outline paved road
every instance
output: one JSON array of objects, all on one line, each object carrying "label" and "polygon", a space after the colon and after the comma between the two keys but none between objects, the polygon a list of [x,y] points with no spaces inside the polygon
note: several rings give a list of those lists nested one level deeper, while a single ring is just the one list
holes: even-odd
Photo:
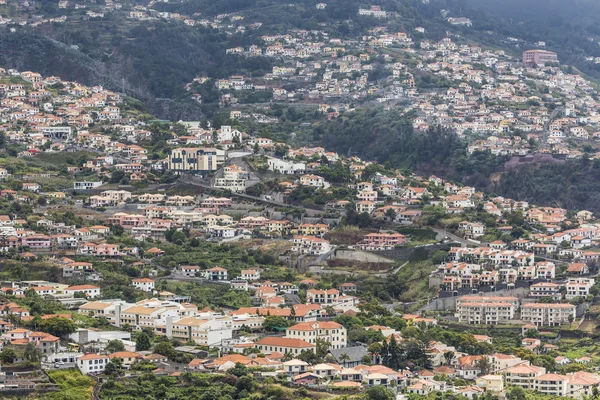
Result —
[{"label": "paved road", "polygon": [[[270,200],[264,199],[260,197],[250,195],[243,193],[232,192],[232,196],[239,197],[254,201],[272,205],[280,207],[295,207],[292,205],[287,203],[279,202],[274,200]],[[208,184],[200,182],[192,176],[188,175],[182,175],[179,181],[180,182],[208,189],[214,190],[218,190],[218,188],[215,188]],[[302,207],[305,211],[308,216],[313,216],[320,215],[324,214],[324,210],[314,209]]]},{"label": "paved road", "polygon": [[480,247],[484,246],[484,244],[479,242],[476,242],[471,240],[465,239],[439,228],[431,228],[432,230],[441,235],[446,237],[451,240],[459,243],[463,245],[464,246],[471,246]]}]

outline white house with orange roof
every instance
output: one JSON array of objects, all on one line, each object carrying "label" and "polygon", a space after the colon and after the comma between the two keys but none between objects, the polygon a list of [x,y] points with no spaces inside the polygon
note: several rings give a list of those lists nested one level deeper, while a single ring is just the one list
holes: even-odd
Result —
[{"label": "white house with orange roof", "polygon": [[287,328],[285,337],[288,338],[301,339],[313,344],[316,344],[317,339],[322,339],[330,343],[330,348],[336,349],[347,347],[347,332],[345,327],[338,323],[331,321],[320,321],[318,322],[302,322]]},{"label": "white house with orange roof", "polygon": [[307,299],[307,303],[322,304],[333,304],[337,303],[339,296],[339,291],[336,289],[329,289],[325,290],[315,289],[308,289],[306,295]]},{"label": "white house with orange roof", "polygon": [[87,375],[94,373],[99,373],[103,372],[110,359],[108,355],[91,354],[87,354],[78,358],[77,363],[78,368],[82,374]]},{"label": "white house with orange roof", "polygon": [[77,293],[83,293],[86,298],[93,298],[100,297],[101,293],[101,288],[93,285],[86,284],[82,285],[77,285],[69,286],[62,291],[66,294],[74,296]]},{"label": "white house with orange roof", "polygon": [[151,292],[154,290],[155,286],[155,281],[149,278],[138,278],[132,280],[132,284],[135,289],[141,290],[145,292]]}]

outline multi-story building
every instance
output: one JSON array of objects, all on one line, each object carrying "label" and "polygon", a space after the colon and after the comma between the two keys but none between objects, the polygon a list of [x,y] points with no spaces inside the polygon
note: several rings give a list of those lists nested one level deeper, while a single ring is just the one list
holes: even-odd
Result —
[{"label": "multi-story building", "polygon": [[535,390],[535,382],[536,378],[546,373],[545,368],[531,365],[520,364],[512,367],[504,371],[506,382],[508,385],[519,386],[527,390]]},{"label": "multi-story building", "polygon": [[214,346],[220,344],[222,340],[232,339],[232,328],[233,322],[231,317],[192,317],[183,318],[173,321],[172,317],[166,318],[165,330],[160,329],[162,326],[157,327],[157,334],[165,334],[167,337],[186,342],[192,341],[200,345]]},{"label": "multi-story building", "polygon": [[544,65],[547,63],[557,63],[559,62],[557,54],[553,52],[545,50],[529,50],[524,52],[523,53],[523,64],[529,64]]},{"label": "multi-story building", "polygon": [[572,322],[576,316],[576,308],[574,305],[561,303],[557,304],[541,303],[529,303],[521,306],[521,319],[537,326],[559,326],[562,324]]},{"label": "multi-story building", "polygon": [[224,162],[224,154],[220,156],[217,149],[211,148],[175,148],[170,151],[168,155],[168,169],[173,171],[198,173],[205,172],[216,171],[220,165]]},{"label": "multi-story building", "polygon": [[347,347],[347,335],[346,328],[340,324],[335,322],[324,322],[303,322],[290,327],[286,331],[285,338],[301,339],[312,344],[316,344],[316,339],[321,339],[330,343],[330,348],[336,349]]},{"label": "multi-story building", "polygon": [[136,289],[141,290],[147,292],[151,292],[154,290],[155,284],[154,280],[147,278],[138,278],[133,280],[132,279],[132,284]]},{"label": "multi-story building", "polygon": [[561,286],[559,284],[548,282],[540,282],[530,286],[530,297],[540,298],[541,297],[547,297],[551,298],[555,300],[559,300],[562,298],[562,294],[560,290]]},{"label": "multi-story building", "polygon": [[568,300],[578,297],[585,297],[590,294],[590,290],[594,285],[596,281],[592,278],[570,278],[566,285],[566,291],[565,298]]},{"label": "multi-story building", "polygon": [[86,375],[92,373],[98,373],[103,372],[105,368],[109,361],[108,355],[91,354],[87,354],[78,358],[77,363],[78,368],[82,374]]},{"label": "multi-story building", "polygon": [[538,392],[543,394],[552,396],[561,397],[566,396],[568,391],[568,377],[564,375],[555,374],[549,373],[536,377],[534,390]]},{"label": "multi-story building", "polygon": [[292,251],[302,254],[315,255],[325,254],[331,250],[331,246],[328,240],[320,238],[309,236],[295,236],[292,241],[293,244]]},{"label": "multi-story building", "polygon": [[322,304],[333,304],[337,303],[339,296],[339,291],[336,289],[321,290],[317,289],[309,289],[306,294],[307,298],[307,303]]},{"label": "multi-story building", "polygon": [[240,278],[244,280],[251,281],[255,281],[260,279],[260,272],[256,270],[252,269],[248,269],[246,270],[242,270],[241,273]]},{"label": "multi-story building", "polygon": [[237,165],[233,164],[228,166],[224,167],[223,172],[223,176],[215,179],[214,186],[220,188],[228,189],[235,192],[240,192],[245,190],[247,181],[249,176],[248,172]]},{"label": "multi-story building", "polygon": [[400,245],[407,243],[408,239],[403,235],[399,233],[371,233],[364,236],[362,241],[357,244],[357,248],[365,250],[390,250]]},{"label": "multi-story building", "polygon": [[326,234],[329,230],[329,226],[326,224],[310,224],[301,224],[298,228],[298,234],[305,236],[317,236],[321,237]]},{"label": "multi-story building", "polygon": [[325,187],[326,185],[324,178],[316,175],[309,174],[307,175],[302,175],[300,178],[300,184],[304,186],[319,187]]},{"label": "multi-story building", "polygon": [[467,296],[472,298],[467,298],[457,299],[456,308],[458,318],[460,322],[472,324],[496,324],[513,319],[517,306],[511,301],[502,297],[493,297],[485,298],[474,296]]},{"label": "multi-story building", "polygon": [[266,337],[255,343],[254,347],[264,353],[278,352],[284,354],[288,353],[293,355],[297,355],[305,351],[313,350],[313,353],[316,349],[316,345],[300,339],[273,337]]}]

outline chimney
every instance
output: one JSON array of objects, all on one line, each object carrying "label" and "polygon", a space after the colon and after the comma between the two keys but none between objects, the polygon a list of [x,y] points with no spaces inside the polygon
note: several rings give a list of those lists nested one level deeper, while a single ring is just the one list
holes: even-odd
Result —
[{"label": "chimney", "polygon": [[166,334],[167,338],[172,338],[173,322],[174,317],[172,316],[167,316],[166,319]]},{"label": "chimney", "polygon": [[121,310],[121,304],[116,304],[115,307],[115,324],[114,324],[116,327],[120,327],[121,326],[120,322]]}]

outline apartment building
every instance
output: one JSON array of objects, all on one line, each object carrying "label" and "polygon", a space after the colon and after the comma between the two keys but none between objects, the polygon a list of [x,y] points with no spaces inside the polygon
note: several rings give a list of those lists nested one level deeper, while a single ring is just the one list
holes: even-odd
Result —
[{"label": "apartment building", "polygon": [[300,339],[312,344],[316,344],[316,339],[321,339],[330,343],[330,348],[335,349],[347,347],[347,335],[346,328],[339,324],[340,323],[323,321],[321,322],[303,322],[290,327],[286,331],[285,338]]},{"label": "apartment building", "polygon": [[501,302],[494,302],[476,301],[474,302],[465,302],[458,306],[457,307],[457,314],[460,322],[472,324],[495,324],[507,321],[513,318],[515,310],[513,306],[509,303]]},{"label": "apartment building", "polygon": [[553,52],[545,50],[529,50],[524,52],[523,53],[523,64],[529,64],[544,65],[547,63],[557,63],[559,62],[557,54]]},{"label": "apartment building", "polygon": [[172,317],[166,318],[166,323],[163,330],[161,325],[156,330],[157,334],[164,334],[169,338],[171,338],[186,342],[192,341],[200,345],[205,345],[209,346],[220,345],[222,340],[232,339],[232,331],[233,321],[231,317],[220,317],[202,316],[196,317],[195,316],[182,318],[174,321]]},{"label": "apartment building", "polygon": [[529,362],[524,360],[519,357],[513,355],[509,355],[500,353],[497,353],[489,356],[491,367],[491,372],[496,373],[502,373],[511,368],[518,365],[529,365]]},{"label": "apartment building", "polygon": [[176,148],[169,151],[168,158],[168,169],[173,171],[198,173],[205,172],[216,171],[224,160],[224,152],[220,155],[218,150],[213,148]]},{"label": "apartment building", "polygon": [[235,192],[241,192],[245,190],[247,181],[249,176],[248,172],[233,163],[232,165],[224,167],[223,172],[223,176],[215,179],[214,186],[220,188],[228,189]]},{"label": "apartment building", "polygon": [[292,251],[302,254],[315,255],[325,254],[331,250],[331,246],[328,240],[320,238],[309,236],[297,236],[292,239],[293,246]]},{"label": "apartment building", "polygon": [[338,302],[339,295],[339,291],[336,289],[321,290],[317,289],[308,289],[306,295],[307,299],[307,303],[320,304],[334,304]]},{"label": "apartment building", "polygon": [[329,226],[326,224],[301,224],[298,228],[298,234],[305,236],[314,236],[323,237],[329,230]]},{"label": "apartment building", "polygon": [[289,353],[293,355],[297,355],[305,351],[313,350],[313,353],[316,349],[316,345],[300,339],[273,337],[265,337],[257,342],[254,346],[263,353],[267,353],[278,352],[282,354]]},{"label": "apartment building", "polygon": [[534,390],[543,394],[561,397],[566,396],[568,389],[568,377],[564,375],[555,374],[549,373],[536,377]]},{"label": "apartment building", "polygon": [[559,300],[562,298],[562,294],[560,290],[561,285],[555,283],[547,282],[540,282],[530,286],[530,297],[539,298],[544,297],[548,297],[554,300]]},{"label": "apartment building", "polygon": [[528,303],[521,306],[521,319],[537,326],[559,326],[565,323],[569,323],[575,319],[576,315],[576,306],[569,304]]},{"label": "apartment building", "polygon": [[535,390],[536,378],[546,373],[545,368],[531,365],[520,364],[509,368],[504,372],[507,385],[519,386],[527,390]]},{"label": "apartment building", "polygon": [[590,290],[594,285],[596,281],[592,278],[570,278],[566,284],[566,288],[565,299],[570,300],[577,297],[585,297],[590,294]]},{"label": "apartment building", "polygon": [[397,246],[407,243],[408,239],[403,235],[399,233],[371,233],[364,236],[362,241],[356,245],[358,249],[367,250],[389,250],[393,249]]}]

